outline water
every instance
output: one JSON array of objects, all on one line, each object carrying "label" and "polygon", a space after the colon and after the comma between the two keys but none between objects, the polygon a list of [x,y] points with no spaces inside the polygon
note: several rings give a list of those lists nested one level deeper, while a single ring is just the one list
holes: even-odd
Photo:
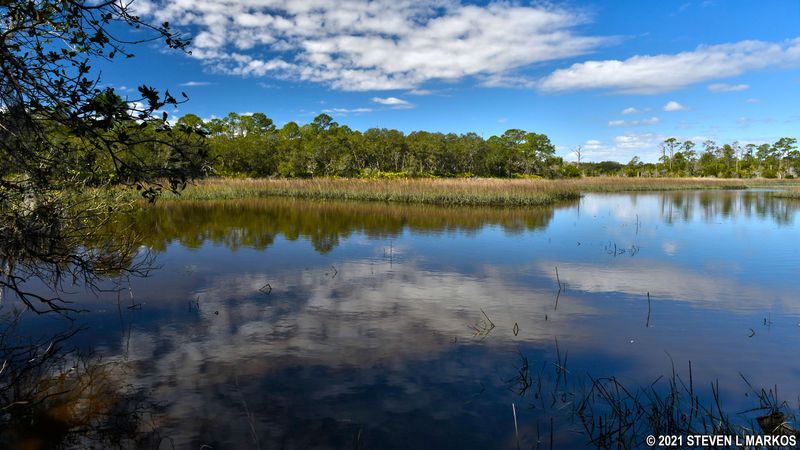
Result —
[{"label": "water", "polygon": [[[633,391],[677,370],[686,378],[690,360],[696,390],[706,398],[717,379],[724,404],[733,413],[759,406],[742,375],[756,388],[778,386],[782,400],[796,403],[800,389],[800,360],[793,357],[800,332],[798,202],[770,198],[766,192],[704,192],[589,194],[578,201],[541,209],[479,209],[351,203],[323,203],[285,199],[163,204],[138,215],[131,224],[143,234],[143,245],[157,252],[158,269],[148,278],[130,280],[131,293],[72,296],[91,311],[79,317],[88,328],[72,340],[104,361],[119,364],[113,375],[116,384],[158,404],[149,427],[157,427],[163,448],[290,448],[517,448],[512,403],[516,410],[521,448],[549,444],[552,417],[555,446],[584,446],[589,440],[571,405],[591,386],[590,378],[614,376]],[[516,378],[525,360],[530,364],[529,379],[543,383],[521,394]],[[46,317],[36,329],[58,328],[61,321]],[[560,364],[567,379],[553,385]]]}]

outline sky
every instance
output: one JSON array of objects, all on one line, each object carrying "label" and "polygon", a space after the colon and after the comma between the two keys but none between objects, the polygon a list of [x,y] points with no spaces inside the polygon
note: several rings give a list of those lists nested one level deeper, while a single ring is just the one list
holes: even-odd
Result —
[{"label": "sky", "polygon": [[374,127],[461,133],[475,132],[487,138],[513,128],[547,134],[562,156],[574,161],[573,148],[582,146],[582,161],[629,161],[634,155],[651,162],[659,156],[658,144],[666,138],[748,143],[773,142],[783,136],[800,137],[800,4],[797,0],[596,1],[538,2],[514,1],[392,0],[134,0],[133,7],[147,22],[167,22],[193,40],[188,55],[154,43],[131,48],[137,57],[101,65],[103,81],[133,98],[140,83],[187,94],[190,100],[169,113],[178,116],[191,112],[204,118],[221,117],[229,113],[263,112],[280,126],[290,120],[304,125],[323,112],[339,123],[361,131]]}]

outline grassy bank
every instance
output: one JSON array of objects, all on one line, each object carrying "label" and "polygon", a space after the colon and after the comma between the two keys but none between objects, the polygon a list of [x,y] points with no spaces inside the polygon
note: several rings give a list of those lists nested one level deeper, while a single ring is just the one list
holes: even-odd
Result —
[{"label": "grassy bank", "polygon": [[546,181],[534,180],[462,179],[409,179],[387,180],[325,178],[321,179],[218,179],[204,180],[188,188],[178,196],[167,194],[164,199],[176,199],[199,200],[252,198],[274,196],[315,199],[377,201],[399,203],[417,203],[437,205],[520,206],[550,205],[559,201],[577,199],[581,192],[569,186],[559,186]]},{"label": "grassy bank", "polygon": [[800,188],[796,187],[791,188],[780,191],[772,193],[771,192],[771,196],[777,198],[796,199],[800,199]]},{"label": "grassy bank", "polygon": [[171,194],[164,195],[164,199],[201,200],[254,198],[272,196],[337,200],[357,200],[444,205],[523,206],[544,205],[578,198],[583,192],[613,192],[711,189],[742,189],[758,186],[772,186],[780,183],[773,180],[709,179],[693,178],[633,178],[600,177],[564,180],[475,178],[465,179],[354,179],[332,178],[306,179],[207,179],[190,186],[178,196]]}]

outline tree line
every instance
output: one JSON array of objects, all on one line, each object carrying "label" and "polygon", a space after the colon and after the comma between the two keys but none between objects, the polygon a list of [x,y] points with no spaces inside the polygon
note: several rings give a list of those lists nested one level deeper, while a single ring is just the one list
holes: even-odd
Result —
[{"label": "tree line", "polygon": [[512,128],[501,135],[486,139],[475,133],[458,134],[417,131],[407,134],[394,129],[372,128],[362,132],[337,123],[329,115],[321,114],[305,125],[289,122],[279,128],[262,113],[243,115],[232,113],[223,118],[216,118],[206,121],[191,113],[178,119],[178,128],[200,131],[206,135],[212,166],[219,175],[272,176],[294,177],[337,176],[349,177],[383,175],[388,176],[476,176],[497,177],[532,176],[551,177],[568,176],[576,169],[555,154],[555,147],[546,135]]},{"label": "tree line", "polygon": [[[212,167],[218,175],[261,177],[274,176],[291,177],[338,176],[346,177],[393,176],[488,177],[538,177],[553,178],[608,175],[637,176],[693,176],[742,178],[751,177],[782,178],[800,175],[800,155],[795,138],[782,138],[774,143],[740,145],[737,141],[721,145],[709,140],[699,146],[693,142],[669,138],[660,143],[661,157],[656,163],[645,163],[635,156],[627,165],[612,161],[590,162],[568,162],[555,154],[555,147],[546,135],[518,129],[509,129],[499,136],[483,137],[473,132],[463,134],[417,131],[406,134],[395,129],[371,128],[362,132],[337,123],[328,114],[321,114],[305,125],[289,122],[279,128],[263,113],[242,115],[231,113],[223,118],[204,120],[192,113],[178,119],[176,129],[190,130],[206,135]],[[579,146],[574,153],[579,156],[582,152]]]},{"label": "tree line", "polygon": [[736,141],[720,145],[712,140],[706,140],[699,146],[691,140],[681,141],[671,136],[660,144],[661,155],[657,163],[643,163],[636,156],[622,169],[623,173],[630,176],[673,176],[677,177],[692,176],[730,178],[750,178],[754,177],[773,178],[793,178],[800,175],[800,154],[796,138],[782,137],[772,144],[768,143],[757,144],[751,143],[743,145]]}]

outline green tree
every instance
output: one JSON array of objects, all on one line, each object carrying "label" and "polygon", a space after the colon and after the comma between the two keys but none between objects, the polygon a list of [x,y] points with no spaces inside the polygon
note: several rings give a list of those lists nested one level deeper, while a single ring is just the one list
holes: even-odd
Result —
[{"label": "green tree", "polygon": [[547,136],[543,134],[533,133],[526,133],[524,137],[524,142],[520,145],[521,155],[524,162],[525,174],[545,176],[553,176],[553,166],[562,162],[554,158],[555,152],[555,147]]},{"label": "green tree", "polygon": [[[0,148],[0,159],[3,163],[0,179],[0,255],[3,267],[0,277],[0,288],[9,289],[35,310],[38,300],[47,304],[44,310],[64,308],[57,301],[60,278],[70,273],[90,285],[96,275],[111,266],[124,271],[125,256],[133,251],[120,237],[103,251],[93,251],[89,242],[100,238],[102,225],[119,205],[98,188],[121,183],[138,187],[146,198],[154,200],[163,188],[179,191],[190,178],[201,175],[205,167],[205,149],[201,139],[187,127],[172,128],[162,108],[179,103],[169,92],[161,93],[149,86],[140,86],[138,98],[122,98],[111,88],[103,88],[94,62],[132,56],[125,47],[160,38],[170,48],[184,49],[188,42],[171,31],[167,23],[153,27],[132,14],[127,2],[88,2],[72,0],[37,0],[0,2]],[[44,278],[57,294],[52,298],[35,294],[23,286],[32,277]]]},{"label": "green tree", "polygon": [[630,177],[639,177],[641,174],[641,170],[642,162],[638,156],[634,156],[626,165],[624,170],[626,175]]},{"label": "green tree", "polygon": [[775,142],[770,149],[771,156],[777,161],[778,171],[778,176],[783,177],[785,174],[784,162],[789,155],[796,151],[796,139],[784,137]]},{"label": "green tree", "polygon": [[660,145],[661,150],[662,154],[661,161],[667,168],[668,166],[668,172],[672,174],[673,168],[673,158],[675,149],[679,148],[680,144],[678,140],[673,137],[664,140]]},{"label": "green tree", "polygon": [[682,143],[681,149],[685,162],[685,174],[688,174],[690,176],[695,176],[697,172],[697,154],[695,150],[696,145],[693,141],[687,140]]}]

